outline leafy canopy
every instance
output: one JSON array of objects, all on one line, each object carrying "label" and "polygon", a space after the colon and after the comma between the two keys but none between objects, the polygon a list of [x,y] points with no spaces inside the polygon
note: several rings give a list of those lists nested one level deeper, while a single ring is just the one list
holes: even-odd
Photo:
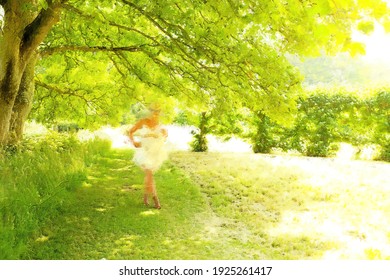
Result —
[{"label": "leafy canopy", "polygon": [[[96,1],[71,0],[64,4],[62,17],[40,48],[42,58],[37,69],[37,97],[33,117],[46,122],[60,118],[74,119],[87,125],[108,122],[117,123],[124,111],[128,110],[133,102],[149,102],[156,98],[176,100],[184,107],[192,107],[198,111],[214,108],[223,113],[243,106],[262,111],[276,121],[287,122],[296,94],[300,89],[302,78],[297,70],[283,57],[287,53],[315,56],[324,50],[332,54],[342,51],[358,54],[364,52],[364,46],[350,40],[351,28],[357,28],[364,32],[371,32],[374,19],[386,26],[389,21],[389,14],[385,2],[375,0],[341,0],[335,1],[321,0],[227,1],[207,0],[114,1],[110,0]],[[40,1],[43,8],[45,1]]]}]

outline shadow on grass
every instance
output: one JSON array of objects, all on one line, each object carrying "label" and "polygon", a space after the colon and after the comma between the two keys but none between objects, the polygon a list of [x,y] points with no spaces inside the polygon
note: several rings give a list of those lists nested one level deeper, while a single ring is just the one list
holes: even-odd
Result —
[{"label": "shadow on grass", "polygon": [[[313,178],[332,186],[325,178],[308,177],[299,166],[288,164],[275,159],[245,154],[238,155],[178,153],[171,155],[171,162],[166,163],[156,175],[157,188],[162,205],[161,211],[142,205],[143,185],[143,172],[131,162],[132,150],[113,150],[109,155],[99,157],[89,168],[89,177],[83,187],[77,191],[59,220],[51,221],[30,244],[30,250],[26,259],[160,259],[164,260],[179,259],[321,259],[329,252],[340,251],[345,235],[341,235],[333,229],[341,229],[353,235],[353,241],[369,238],[357,227],[364,219],[353,214],[359,209],[355,193],[347,193],[345,186],[340,192],[338,184],[331,189],[315,185]],[[377,251],[375,246],[370,245],[363,255],[355,258],[386,258],[384,251]],[[344,258],[353,258],[349,252],[344,252]],[[343,205],[348,202],[355,206],[349,208]],[[362,192],[361,200],[367,193]],[[350,218],[357,218],[353,223]]]},{"label": "shadow on grass", "polygon": [[[390,196],[386,190],[375,190],[375,184],[370,186],[365,172],[367,165],[363,163],[361,173],[366,175],[361,181],[351,182],[360,174],[353,163],[338,163],[328,159],[288,158],[262,155],[230,153],[194,153],[178,152],[172,158],[173,163],[182,169],[193,180],[198,183],[214,215],[207,229],[217,242],[221,242],[228,248],[237,248],[233,254],[225,253],[226,258],[269,259],[388,259],[390,255],[390,234],[381,225],[390,225],[389,215]],[[379,165],[376,176],[381,174],[383,166]],[[377,221],[373,223],[372,216],[379,217]],[[371,205],[382,205],[375,208]]]},{"label": "shadow on grass", "polygon": [[203,212],[205,205],[198,189],[189,181],[179,176],[176,169],[168,163],[156,174],[156,183],[163,209],[159,210],[144,206],[142,202],[143,190],[143,172],[131,162],[132,150],[113,150],[108,156],[101,156],[94,161],[89,168],[88,179],[80,189],[76,190],[74,198],[70,201],[59,219],[47,224],[30,243],[28,252],[23,258],[28,259],[173,259],[192,258],[200,252],[201,247],[188,251],[183,248],[182,255],[177,255],[169,249],[169,243],[188,239],[196,229],[197,216]]}]

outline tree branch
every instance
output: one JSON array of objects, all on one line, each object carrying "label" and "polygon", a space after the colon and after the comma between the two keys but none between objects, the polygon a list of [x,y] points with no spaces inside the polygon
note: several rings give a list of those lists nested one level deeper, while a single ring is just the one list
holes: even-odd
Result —
[{"label": "tree branch", "polygon": [[[214,73],[215,72],[213,68],[203,64],[192,56],[185,50],[181,44],[185,45],[185,46],[189,47],[190,46],[184,44],[183,42],[176,40],[170,32],[169,32],[164,28],[149,14],[133,3],[126,0],[122,0],[122,2],[128,5],[139,12],[140,13],[144,16],[154,25],[162,32],[167,36],[168,36],[173,43],[180,51],[181,52],[192,61],[201,68],[202,68]],[[175,25],[178,29],[183,29],[180,27]],[[162,20],[165,24],[167,24],[166,22]]]},{"label": "tree branch", "polygon": [[36,18],[24,29],[20,50],[22,54],[25,61],[29,59],[32,53],[39,45],[42,42],[49,32],[54,24],[56,24],[59,20],[61,9],[61,3],[66,1],[58,1],[48,0],[48,9],[42,9]]},{"label": "tree branch", "polygon": [[[104,23],[110,26],[117,27],[118,29],[137,33],[153,42],[155,47],[160,47],[167,52],[172,53],[179,56],[194,67],[198,69],[203,68],[210,72],[215,72],[214,67],[206,65],[199,61],[185,49],[188,48],[195,49],[193,48],[198,47],[206,52],[211,53],[209,54],[212,58],[214,55],[211,49],[207,50],[203,45],[197,46],[196,47],[197,43],[193,42],[183,28],[179,26],[170,23],[160,18],[157,18],[165,25],[170,26],[181,32],[185,38],[181,39],[188,39],[194,46],[186,44],[183,40],[176,39],[162,26],[152,18],[144,13],[144,11],[128,1],[124,1],[124,3],[129,5],[139,13],[147,18],[168,37],[176,48],[173,48],[164,44],[160,42],[156,38],[145,33],[137,29],[119,24],[115,22],[108,20]],[[67,10],[78,15],[79,16],[91,21],[95,21],[104,22],[97,18],[71,5],[67,4],[63,4],[62,7]],[[104,15],[101,16],[105,17]]]},{"label": "tree branch", "polygon": [[78,51],[83,52],[114,52],[119,51],[134,52],[138,52],[143,50],[143,47],[153,47],[157,45],[147,44],[142,44],[144,45],[134,46],[113,47],[99,46],[64,46],[45,48],[41,53],[42,57],[47,56],[54,54],[52,53],[69,52],[67,51],[74,52]]},{"label": "tree branch", "polygon": [[143,78],[142,73],[132,65],[132,64],[124,54],[123,52],[116,52],[117,57],[121,59],[122,63],[124,63],[127,68],[131,70],[131,73],[135,75],[138,79],[140,81],[150,86],[157,87],[155,88],[159,88],[161,87],[157,84],[153,82]]},{"label": "tree branch", "polygon": [[75,7],[68,4],[63,4],[62,7],[67,10],[76,14],[86,19],[95,21],[98,20],[103,23],[117,28],[123,30],[137,33],[150,40],[161,47],[168,48],[162,44],[156,40],[157,39],[137,29],[119,24],[109,20],[106,21],[108,22],[104,22],[91,15],[85,13],[81,10]]},{"label": "tree branch", "polygon": [[70,89],[64,90],[59,88],[55,86],[50,85],[40,81],[41,80],[35,79],[35,83],[36,85],[44,88],[52,92],[56,92],[60,94],[61,95],[65,95],[74,96],[79,98],[88,104],[90,101],[83,96],[75,93],[71,90]]}]

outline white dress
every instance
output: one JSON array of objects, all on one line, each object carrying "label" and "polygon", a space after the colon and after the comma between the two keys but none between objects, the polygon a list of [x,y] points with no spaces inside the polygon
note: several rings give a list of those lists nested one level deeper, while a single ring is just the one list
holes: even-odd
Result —
[{"label": "white dress", "polygon": [[158,170],[161,166],[164,161],[168,158],[168,154],[166,149],[165,144],[166,137],[164,136],[162,128],[158,126],[154,128],[150,128],[145,126],[139,130],[137,134],[141,143],[141,147],[136,149],[133,160],[137,165],[144,169],[148,169],[154,171]]}]

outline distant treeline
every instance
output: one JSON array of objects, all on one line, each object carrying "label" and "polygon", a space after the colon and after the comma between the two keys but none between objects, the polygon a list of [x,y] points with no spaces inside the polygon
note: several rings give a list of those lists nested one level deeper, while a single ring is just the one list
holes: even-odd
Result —
[{"label": "distant treeline", "polygon": [[319,91],[308,96],[300,98],[297,103],[298,109],[293,126],[289,128],[284,127],[273,122],[265,115],[258,113],[257,134],[253,137],[254,143],[253,148],[254,152],[266,153],[275,148],[285,151],[294,150],[308,156],[324,157],[331,156],[338,150],[338,144],[344,142],[360,148],[374,144],[379,151],[376,159],[390,161],[390,91],[380,91],[373,95],[366,97],[360,97],[354,94],[336,93],[331,94]]},{"label": "distant treeline", "polygon": [[[292,125],[278,124],[261,111],[246,113],[215,112],[203,113],[199,115],[199,120],[195,122],[198,128],[194,133],[193,150],[198,152],[207,151],[207,134],[211,133],[220,135],[226,138],[233,134],[251,140],[252,148],[255,153],[269,153],[275,150],[286,152],[295,152],[306,156],[323,157],[333,156],[339,149],[340,143],[349,143],[361,151],[368,147],[375,151],[374,159],[390,161],[390,91],[382,90],[362,95],[335,90],[321,90],[303,94],[296,102],[296,110],[292,110],[291,115],[293,119]],[[180,114],[175,121],[180,124],[194,124],[187,122],[186,114]]]}]

